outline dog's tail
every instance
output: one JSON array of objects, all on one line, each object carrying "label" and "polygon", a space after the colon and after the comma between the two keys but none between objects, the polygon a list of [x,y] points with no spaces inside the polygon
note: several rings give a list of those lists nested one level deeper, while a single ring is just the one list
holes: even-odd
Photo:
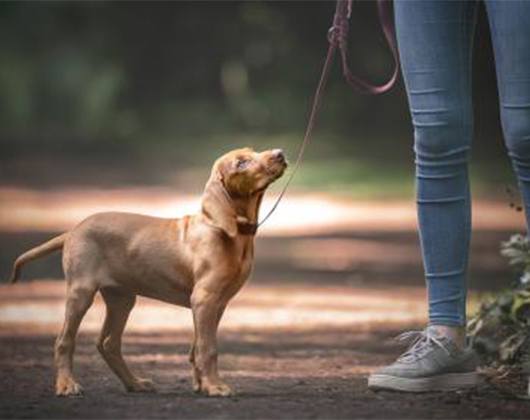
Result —
[{"label": "dog's tail", "polygon": [[63,248],[67,233],[64,233],[36,247],[29,250],[18,257],[14,262],[12,274],[10,280],[11,284],[15,283],[18,279],[20,274],[20,270],[23,265],[28,262],[33,260],[44,256]]}]

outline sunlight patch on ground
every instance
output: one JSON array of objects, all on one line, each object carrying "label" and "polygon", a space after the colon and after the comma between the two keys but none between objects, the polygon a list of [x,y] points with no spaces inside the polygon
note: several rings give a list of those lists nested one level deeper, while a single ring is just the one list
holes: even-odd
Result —
[{"label": "sunlight patch on ground", "polygon": [[[274,329],[298,329],[328,327],[344,327],[375,323],[411,323],[424,321],[426,310],[423,290],[419,288],[397,288],[390,291],[378,291],[347,287],[324,287],[266,286],[248,285],[230,304],[223,318],[221,325],[223,330],[257,329],[267,330]],[[24,289],[29,289],[25,283],[14,286],[0,286],[0,323],[2,327],[30,326],[57,331],[63,321],[64,307],[64,284],[58,282],[54,285],[47,281],[42,284],[43,299],[37,299],[39,282],[33,282],[27,300],[20,299],[10,300],[10,293],[15,297],[20,297]],[[128,331],[149,331],[192,330],[191,311],[156,301],[141,298],[132,313],[127,327]],[[82,330],[95,331],[100,330],[104,316],[104,305],[99,297],[85,317],[82,326]],[[51,294],[50,289],[57,289]]]},{"label": "sunlight patch on ground", "polygon": [[[196,213],[200,208],[200,196],[190,196],[180,195],[167,188],[135,188],[106,190],[82,188],[42,191],[4,186],[0,188],[0,231],[58,231],[70,229],[86,217],[97,212],[108,211],[125,211],[169,218]],[[378,230],[396,231],[416,229],[416,213],[413,201],[365,201],[338,199],[332,196],[323,194],[302,195],[288,194],[260,232],[266,235],[312,234],[325,232],[331,229]],[[487,201],[479,201],[474,204],[473,223],[475,228],[488,229],[522,230],[524,226],[523,214],[514,212],[505,202]],[[261,212],[264,216],[272,206],[276,197],[269,194],[264,201]]]}]

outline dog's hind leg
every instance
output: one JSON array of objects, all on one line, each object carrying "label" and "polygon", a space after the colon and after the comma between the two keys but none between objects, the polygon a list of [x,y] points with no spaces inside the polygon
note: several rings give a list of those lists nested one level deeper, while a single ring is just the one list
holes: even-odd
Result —
[{"label": "dog's hind leg", "polygon": [[150,392],[155,390],[154,385],[150,380],[138,378],[131,373],[123,358],[121,350],[122,336],[130,312],[134,306],[136,299],[135,295],[120,290],[102,289],[101,292],[106,305],[106,315],[103,327],[98,340],[97,347],[100,353],[110,368],[118,376],[128,392]]},{"label": "dog's hind leg", "polygon": [[62,330],[56,340],[54,352],[55,364],[57,372],[56,383],[56,396],[63,396],[78,395],[82,393],[82,388],[75,380],[72,372],[73,356],[75,349],[75,341],[78,329],[82,319],[88,309],[92,303],[96,291],[96,287],[85,286],[91,282],[84,282],[82,280],[74,282],[68,282],[65,318]]}]

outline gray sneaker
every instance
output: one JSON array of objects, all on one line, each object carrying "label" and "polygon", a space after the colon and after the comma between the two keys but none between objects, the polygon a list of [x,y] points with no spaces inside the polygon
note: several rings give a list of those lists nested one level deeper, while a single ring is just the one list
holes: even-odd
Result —
[{"label": "gray sneaker", "polygon": [[460,350],[450,338],[437,334],[434,328],[429,327],[422,331],[412,331],[404,333],[397,337],[400,341],[413,339],[411,347],[392,364],[384,367],[370,375],[368,379],[368,387],[374,390],[383,389],[410,392],[445,391],[472,387],[478,385],[480,380],[476,371],[477,359],[475,352],[469,347]]}]

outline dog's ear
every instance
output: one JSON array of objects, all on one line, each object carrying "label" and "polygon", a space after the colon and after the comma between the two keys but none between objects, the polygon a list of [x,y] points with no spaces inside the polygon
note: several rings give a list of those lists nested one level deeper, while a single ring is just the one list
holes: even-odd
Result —
[{"label": "dog's ear", "polygon": [[202,201],[202,212],[209,224],[225,232],[230,238],[235,238],[238,232],[236,211],[233,208],[224,186],[221,174],[216,170],[214,170],[211,177],[206,185]]}]

